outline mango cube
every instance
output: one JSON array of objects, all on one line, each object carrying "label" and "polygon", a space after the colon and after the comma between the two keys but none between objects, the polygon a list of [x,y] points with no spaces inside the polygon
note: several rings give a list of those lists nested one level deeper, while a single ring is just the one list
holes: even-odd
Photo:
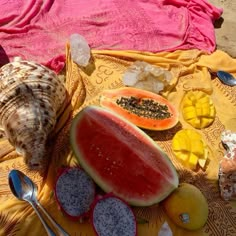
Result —
[{"label": "mango cube", "polygon": [[198,158],[195,154],[191,153],[189,157],[189,159],[188,163],[191,169],[196,169],[198,162]]},{"label": "mango cube", "polygon": [[181,163],[185,166],[193,170],[195,170],[198,166],[202,168],[205,168],[207,162],[208,156],[208,148],[204,141],[203,141],[202,137],[199,133],[194,130],[188,129],[185,129],[178,131],[175,135],[172,141],[172,149],[174,154]]},{"label": "mango cube", "polygon": [[182,101],[182,110],[183,118],[190,124],[195,128],[199,129],[204,128],[208,126],[214,121],[215,115],[215,108],[211,99],[209,95],[206,93],[202,91],[190,91],[185,94],[185,95]]}]

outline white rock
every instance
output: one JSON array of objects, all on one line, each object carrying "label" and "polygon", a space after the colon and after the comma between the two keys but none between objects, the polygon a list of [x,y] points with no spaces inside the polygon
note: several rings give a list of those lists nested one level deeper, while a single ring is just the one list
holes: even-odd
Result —
[{"label": "white rock", "polygon": [[163,225],[161,227],[159,233],[158,231],[158,236],[172,236],[173,234],[167,222],[165,221]]},{"label": "white rock", "polygon": [[173,78],[172,73],[162,68],[146,63],[147,62],[136,61],[127,69],[123,76],[123,81],[124,85],[142,89],[156,93],[158,93],[163,90],[164,90],[165,86],[169,85],[171,81]]},{"label": "white rock", "polygon": [[77,34],[73,34],[70,36],[70,40],[71,54],[72,60],[80,66],[86,67],[89,63],[90,57],[90,52],[91,54],[90,48],[86,40],[82,35]]},{"label": "white rock", "polygon": [[138,80],[137,73],[133,72],[128,72],[124,74],[123,79],[123,83],[128,86],[134,86],[136,84]]}]

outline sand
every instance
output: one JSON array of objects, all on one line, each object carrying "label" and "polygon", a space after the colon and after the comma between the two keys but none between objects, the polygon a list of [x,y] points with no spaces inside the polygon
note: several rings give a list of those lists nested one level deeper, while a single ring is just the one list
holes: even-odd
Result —
[{"label": "sand", "polygon": [[215,30],[216,38],[217,48],[226,52],[231,56],[235,58],[236,58],[236,0],[208,0],[209,2],[215,6],[223,8],[223,13],[221,18],[215,22]]}]

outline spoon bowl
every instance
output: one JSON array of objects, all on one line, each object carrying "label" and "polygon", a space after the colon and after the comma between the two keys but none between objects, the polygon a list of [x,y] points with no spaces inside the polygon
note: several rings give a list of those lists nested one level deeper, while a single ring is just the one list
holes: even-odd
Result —
[{"label": "spoon bowl", "polygon": [[235,77],[231,74],[225,71],[219,70],[215,72],[213,72],[209,67],[208,70],[213,76],[217,76],[222,83],[229,86],[235,86],[236,84],[236,78],[233,78]]},{"label": "spoon bowl", "polygon": [[15,197],[16,197],[21,200],[28,201],[30,201],[32,198],[34,190],[34,186],[32,185],[32,181],[26,176],[21,172],[17,170],[12,170],[9,175],[9,183],[11,190]]},{"label": "spoon bowl", "polygon": [[230,73],[223,71],[217,71],[216,73],[218,78],[219,78],[221,82],[227,85],[231,86],[235,86],[236,84],[236,80]]},{"label": "spoon bowl", "polygon": [[52,236],[56,236],[56,235],[43,218],[38,208],[42,211],[57,230],[60,236],[69,236],[59,224],[54,221],[54,220],[41,205],[37,199],[37,187],[34,183],[30,178],[20,171],[15,169],[10,171],[8,178],[10,188],[15,197],[19,199],[20,200],[26,201],[32,206],[42,223],[48,235]]}]

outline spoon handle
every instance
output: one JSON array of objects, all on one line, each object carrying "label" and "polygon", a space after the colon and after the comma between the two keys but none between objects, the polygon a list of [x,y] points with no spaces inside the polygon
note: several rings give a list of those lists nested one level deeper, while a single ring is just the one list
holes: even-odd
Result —
[{"label": "spoon handle", "polygon": [[70,235],[66,232],[64,230],[49,214],[47,212],[37,200],[36,203],[37,205],[47,217],[48,219],[57,230],[60,236],[68,236]]},{"label": "spoon handle", "polygon": [[35,203],[31,202],[29,202],[35,211],[42,223],[48,235],[49,236],[56,236],[56,235],[48,225],[43,218],[35,205]]}]

